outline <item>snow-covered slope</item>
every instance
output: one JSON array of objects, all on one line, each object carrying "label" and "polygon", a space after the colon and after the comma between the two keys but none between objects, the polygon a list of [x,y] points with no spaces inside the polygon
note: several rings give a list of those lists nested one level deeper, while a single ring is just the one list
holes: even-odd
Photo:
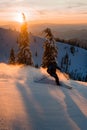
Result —
[{"label": "snow-covered slope", "polygon": [[[56,86],[53,78],[49,76],[48,75],[44,69],[37,69],[27,66],[29,67],[17,66],[9,66],[4,64],[0,64],[0,130],[86,130],[87,126],[87,83],[77,82],[76,82],[72,80],[67,80],[62,73],[58,72],[59,77],[61,82],[65,82],[73,87],[72,91],[63,87]],[[38,78],[38,79],[42,77],[43,75],[48,76],[47,80],[44,80],[43,83],[35,83],[34,80]]]},{"label": "snow-covered slope", "polygon": [[[86,78],[87,72],[87,50],[85,50],[81,48],[75,47],[67,44],[61,43],[57,43],[59,49],[57,50],[59,50],[58,53],[58,60],[60,67],[61,65],[62,58],[64,58],[66,54],[68,55],[68,59],[70,63],[69,63],[68,67],[68,71],[72,76],[73,77],[75,78],[73,79],[80,79],[80,77],[83,81],[85,76]],[[74,53],[71,52],[71,48],[74,48]]]},{"label": "snow-covered slope", "polygon": [[9,58],[9,53],[11,48],[14,48],[15,51],[17,51],[17,39],[18,33],[15,31],[10,30],[6,29],[4,29],[0,28],[0,62],[4,62],[7,63]]},{"label": "snow-covered slope", "polygon": [[[58,52],[58,63],[60,67],[64,67],[66,68],[64,64],[62,65],[61,64],[62,60],[65,56],[67,53],[68,57],[69,63],[67,71],[67,72],[72,75],[71,76],[72,78],[81,80],[85,81],[85,80],[87,76],[87,50],[82,49],[77,47],[72,47],[74,48],[74,53],[71,52],[71,47],[73,46],[71,46],[67,44],[57,42]],[[13,47],[15,51],[15,54],[18,50],[17,42],[18,32],[13,31],[4,29],[0,29],[0,62],[6,62],[7,64],[9,57],[10,49]],[[29,38],[30,40],[30,48],[32,52],[33,59],[35,66],[40,66],[42,64],[43,48],[44,39],[36,36],[33,36],[31,33]]]}]

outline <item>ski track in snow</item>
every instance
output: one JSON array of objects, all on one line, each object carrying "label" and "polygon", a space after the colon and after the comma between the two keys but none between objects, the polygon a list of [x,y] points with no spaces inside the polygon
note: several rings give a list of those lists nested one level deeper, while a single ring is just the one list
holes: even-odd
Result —
[{"label": "ski track in snow", "polygon": [[[55,85],[55,80],[46,73],[46,70],[42,69],[36,69],[31,67],[15,66],[9,66],[5,64],[0,64],[0,130],[86,130],[87,128],[87,83],[79,82],[80,81],[67,80],[65,76],[61,72],[57,72],[60,80],[61,81],[72,86],[74,88],[71,90],[61,87],[59,87]],[[45,75],[49,77],[46,79],[41,83],[35,83],[34,80],[40,78]]]}]

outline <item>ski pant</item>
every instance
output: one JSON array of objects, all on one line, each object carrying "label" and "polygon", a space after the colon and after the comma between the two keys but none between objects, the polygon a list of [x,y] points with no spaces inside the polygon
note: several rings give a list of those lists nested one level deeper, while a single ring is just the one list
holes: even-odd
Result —
[{"label": "ski pant", "polygon": [[57,85],[59,84],[59,79],[56,73],[50,73],[51,76],[54,77]]}]

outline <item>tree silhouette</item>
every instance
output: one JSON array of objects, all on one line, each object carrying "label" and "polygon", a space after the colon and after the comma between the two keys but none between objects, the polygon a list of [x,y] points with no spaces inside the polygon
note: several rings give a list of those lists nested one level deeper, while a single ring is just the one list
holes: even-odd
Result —
[{"label": "tree silhouette", "polygon": [[9,65],[10,64],[15,64],[15,55],[13,47],[10,51]]},{"label": "tree silhouette", "polygon": [[29,36],[29,34],[27,30],[28,30],[27,27],[26,17],[25,17],[24,13],[22,13],[23,19],[23,24],[21,25],[21,29],[18,39],[18,45],[19,49],[17,57],[17,63],[22,64],[29,65],[33,65],[32,57],[30,49]]}]

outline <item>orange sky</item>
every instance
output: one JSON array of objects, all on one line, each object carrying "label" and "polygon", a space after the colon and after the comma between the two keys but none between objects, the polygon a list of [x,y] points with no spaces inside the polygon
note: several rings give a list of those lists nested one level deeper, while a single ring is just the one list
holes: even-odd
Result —
[{"label": "orange sky", "polygon": [[25,13],[27,21],[34,23],[48,23],[65,24],[80,24],[84,23],[87,24],[87,0],[82,0],[84,1],[78,0],[43,0],[45,1],[36,0],[38,1],[34,0],[13,0],[15,1],[7,0],[0,0],[0,24],[4,24],[4,22],[11,21],[16,22],[14,21],[20,22],[21,12]]}]

